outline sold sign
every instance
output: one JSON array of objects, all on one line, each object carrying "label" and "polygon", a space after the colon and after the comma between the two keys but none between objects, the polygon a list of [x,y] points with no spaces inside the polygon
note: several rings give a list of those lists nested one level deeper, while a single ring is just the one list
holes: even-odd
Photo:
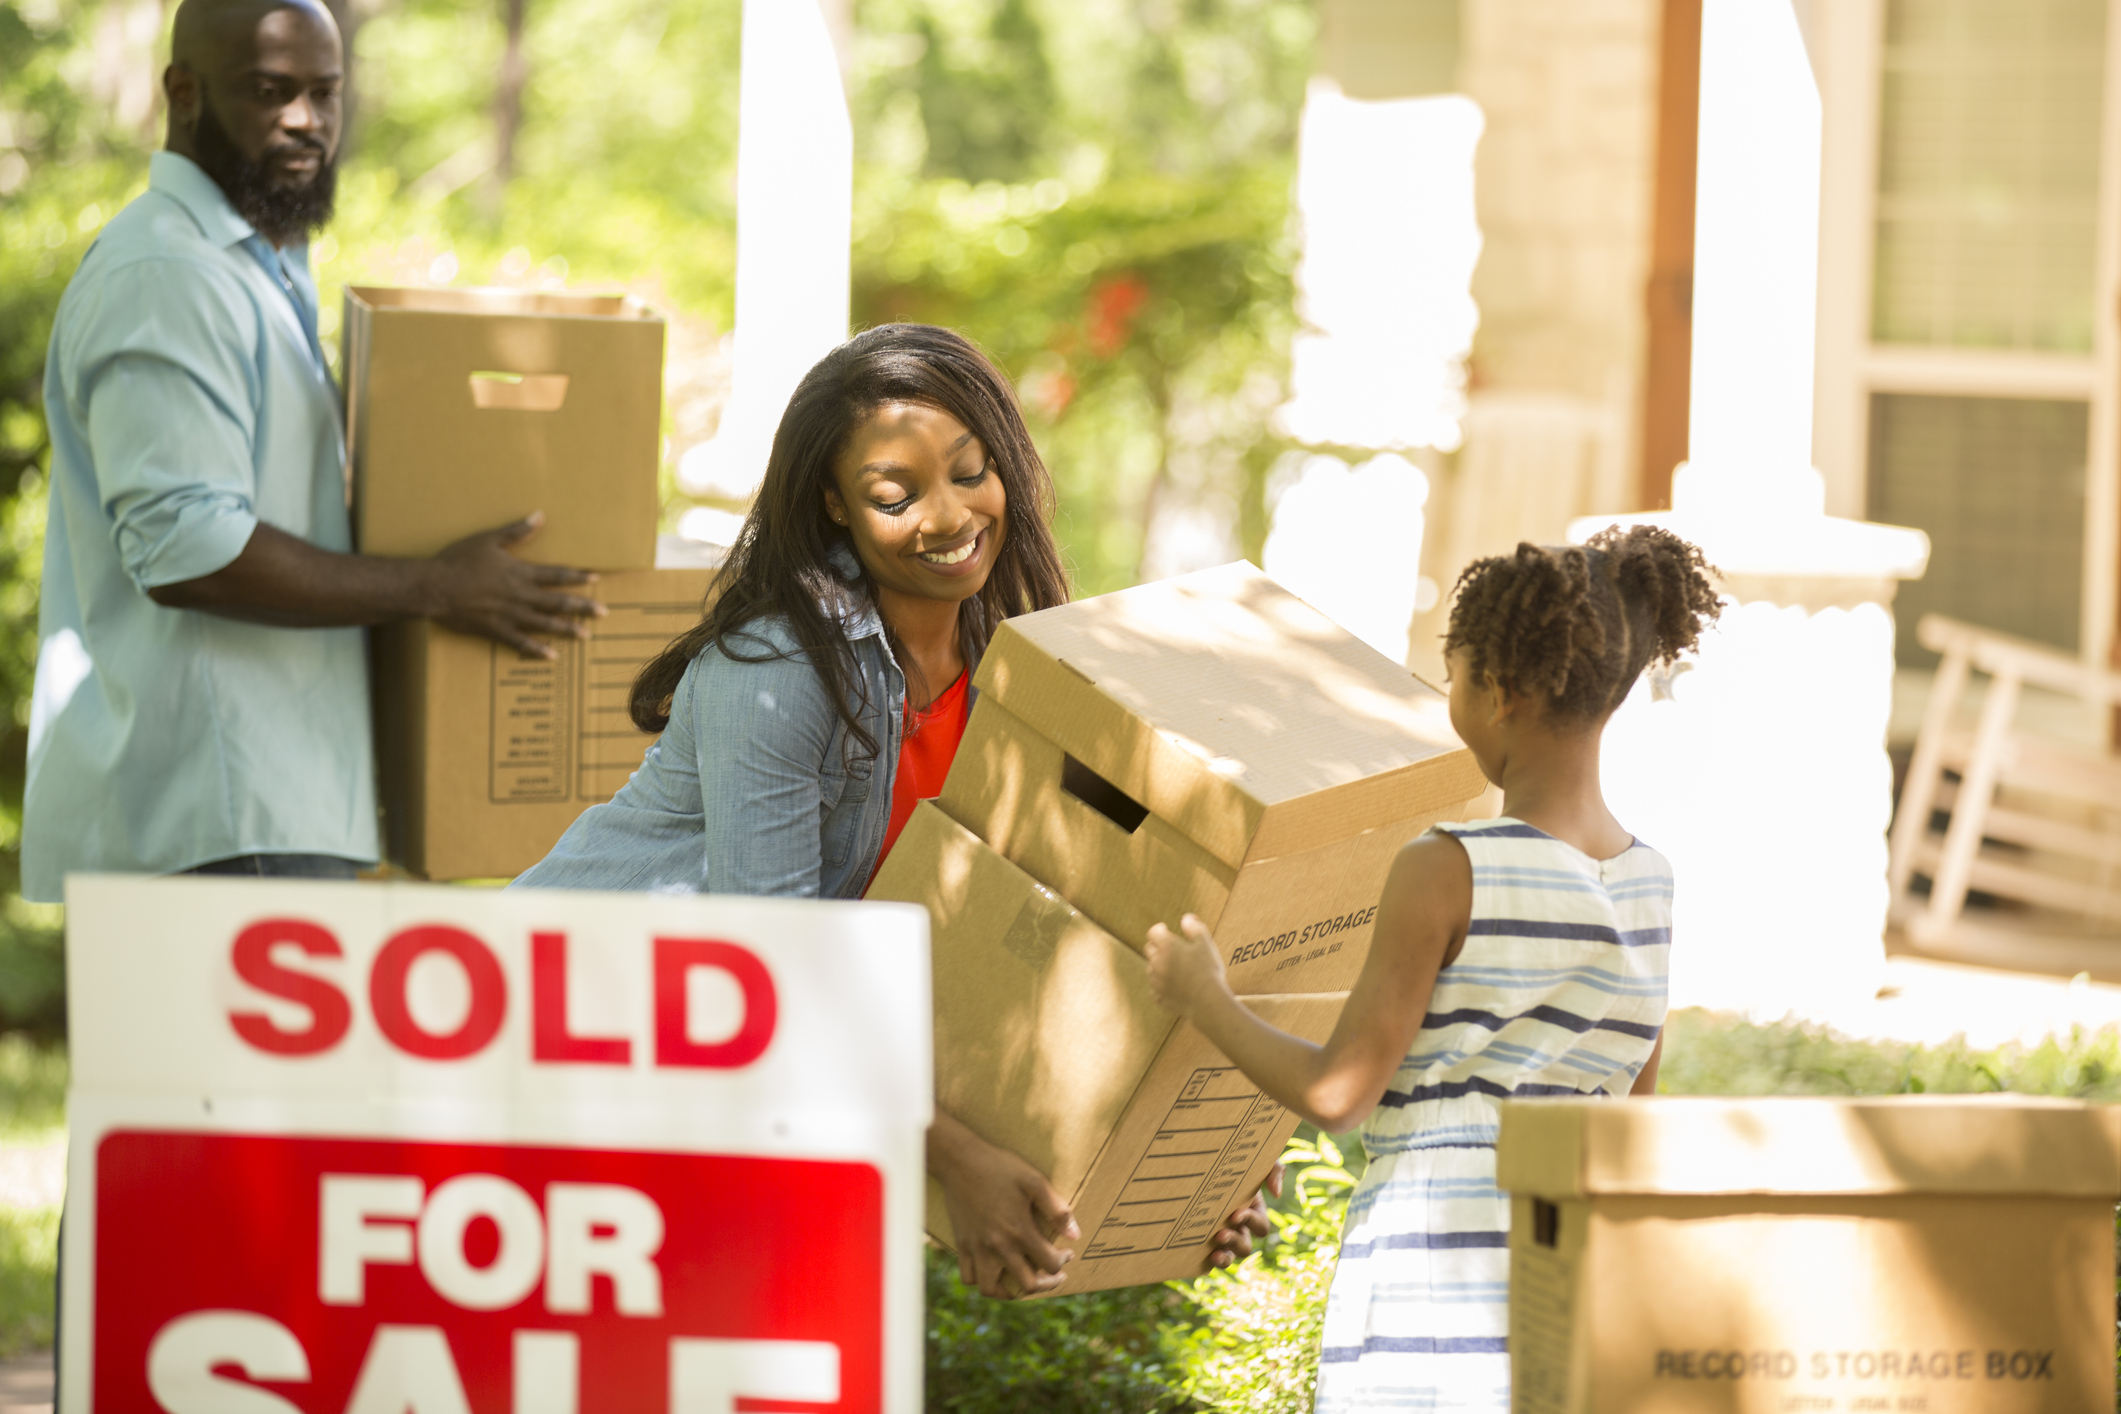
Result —
[{"label": "sold sign", "polygon": [[753,1409],[911,1410],[919,1406],[921,1141],[929,1116],[925,916],[893,906],[238,881],[80,879],[69,883],[69,955],[75,1078],[62,1352],[62,1409],[272,1414],[570,1414],[609,1409],[714,1414]]}]

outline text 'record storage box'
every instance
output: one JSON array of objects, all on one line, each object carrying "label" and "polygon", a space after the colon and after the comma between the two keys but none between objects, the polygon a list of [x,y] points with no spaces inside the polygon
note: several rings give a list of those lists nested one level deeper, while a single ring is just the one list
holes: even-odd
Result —
[{"label": "text 'record storage box'", "polygon": [[355,545],[363,554],[425,557],[468,535],[507,525],[542,510],[546,524],[517,551],[530,560],[597,570],[652,569],[660,501],[658,481],[664,324],[649,308],[628,297],[498,290],[426,290],[350,287],[345,291],[346,388]]},{"label": "text 'record storage box'", "polygon": [[654,570],[606,573],[578,591],[605,604],[607,616],[589,621],[590,639],[554,638],[557,656],[550,660],[420,620],[372,630],[377,750],[386,856],[413,873],[436,879],[512,877],[540,861],[583,810],[608,800],[627,782],[656,738],[635,728],[629,709],[631,684],[642,667],[676,638],[699,623],[721,551],[666,535]]},{"label": "text 'record storage box'", "polygon": [[[1026,1159],[1069,1199],[1082,1234],[1060,1295],[1188,1277],[1204,1270],[1214,1235],[1264,1179],[1298,1120],[1265,1095],[1196,1030],[1155,1005],[1141,957],[958,825],[929,801],[919,804],[867,896],[926,903],[932,917],[937,1104],[986,1140]],[[1244,1004],[1275,1025],[1318,1042],[1330,1035],[1346,993],[1246,996]],[[927,1219],[930,1233],[949,1247],[955,1239],[939,1185],[930,1180]]]},{"label": "text 'record storage box'", "polygon": [[835,903],[370,884],[74,876],[67,895],[71,1076],[61,1362],[63,1411],[269,1411],[729,1414],[740,1407],[914,1413],[921,1407],[923,1138],[932,1115],[925,918],[918,909]]},{"label": "text 'record storage box'", "polygon": [[1869,1099],[1517,1100],[1503,1103],[1497,1181],[1512,1196],[1510,1349],[1516,1414],[1765,1414],[1769,1411],[1913,1410],[1951,1414],[2114,1409],[2114,1206],[2121,1193],[2121,1146],[2114,1108],[2035,1099],[1922,1096]]},{"label": "text 'record storage box'", "polygon": [[[1240,993],[1349,988],[1361,967],[1386,873],[1398,848],[1433,822],[1458,816],[1488,783],[1449,725],[1447,699],[1248,564],[1241,562],[1008,620],[998,628],[974,679],[980,695],[940,801],[950,816],[1137,951],[1151,925],[1197,913],[1223,944],[1232,987]],[[1308,975],[1301,990],[1271,979],[1298,966]]]}]

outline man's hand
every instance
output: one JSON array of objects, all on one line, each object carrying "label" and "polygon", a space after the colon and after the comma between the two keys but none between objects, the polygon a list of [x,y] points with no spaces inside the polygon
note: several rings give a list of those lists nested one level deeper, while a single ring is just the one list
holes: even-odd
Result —
[{"label": "man's hand", "polygon": [[1180,934],[1159,923],[1151,927],[1146,939],[1146,958],[1152,993],[1161,1008],[1190,1018],[1202,1001],[1228,989],[1218,946],[1204,923],[1190,912],[1182,917]]},{"label": "man's hand", "polygon": [[1216,1233],[1209,1261],[1212,1268],[1228,1268],[1253,1252],[1256,1238],[1262,1243],[1273,1233],[1263,1194],[1269,1193],[1278,1198],[1283,1192],[1285,1166],[1277,1161],[1260,1191],[1256,1191],[1248,1203],[1230,1215],[1224,1228]]},{"label": "man's hand", "polygon": [[580,570],[526,563],[508,552],[543,525],[543,513],[534,513],[515,524],[462,539],[430,559],[396,559],[332,552],[260,522],[235,560],[206,576],[151,588],[147,593],[159,605],[282,627],[315,628],[377,624],[424,617],[550,659],[556,651],[533,634],[587,636],[584,620],[604,615],[603,607],[587,597],[557,592],[553,586],[591,583],[596,576]]},{"label": "man's hand", "polygon": [[1017,1155],[983,1141],[948,1114],[939,1112],[929,1137],[929,1168],[942,1186],[959,1258],[961,1280],[994,1299],[1011,1299],[1052,1290],[1064,1281],[1062,1269],[1075,1253],[1055,1244],[1079,1242],[1081,1233],[1065,1200],[1044,1176]]},{"label": "man's hand", "polygon": [[441,551],[428,563],[435,604],[428,615],[447,628],[492,639],[529,654],[552,659],[557,650],[532,634],[587,638],[590,632],[585,620],[605,615],[603,606],[585,597],[555,591],[554,586],[592,583],[596,575],[576,569],[528,563],[508,551],[531,537],[544,523],[541,511],[511,525],[463,538]]}]

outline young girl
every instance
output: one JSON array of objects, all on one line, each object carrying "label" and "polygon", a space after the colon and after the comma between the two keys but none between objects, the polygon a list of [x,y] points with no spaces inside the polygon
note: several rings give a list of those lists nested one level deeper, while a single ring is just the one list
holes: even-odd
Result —
[{"label": "young girl", "polygon": [[1381,1407],[1508,1411],[1510,1399],[1507,1345],[1508,1202],[1494,1185],[1499,1099],[1514,1096],[1653,1094],[1666,1002],[1672,880],[1668,863],[1618,824],[1600,796],[1601,728],[1647,666],[1689,649],[1719,608],[1698,550],[1662,530],[1606,530],[1581,549],[1520,545],[1513,557],[1481,559],[1460,576],[1446,640],[1451,720],[1489,780],[1504,790],[1503,816],[1472,824],[1442,824],[1402,848],[1386,881],[1367,962],[1332,1037],[1321,1047],[1273,1029],[1235,1001],[1208,929],[1188,914],[1178,935],[1160,925],[1148,936],[1149,975],[1161,1003],[1188,1018],[1273,1098],[1327,1132],[1360,1125],[1369,1166],[1351,1199],[1325,1322],[1316,1408],[1322,1413]]}]

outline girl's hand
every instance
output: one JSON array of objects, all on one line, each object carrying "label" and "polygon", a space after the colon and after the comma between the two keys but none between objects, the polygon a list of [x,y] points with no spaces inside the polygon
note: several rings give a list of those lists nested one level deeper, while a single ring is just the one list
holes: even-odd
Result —
[{"label": "girl's hand", "polygon": [[1160,922],[1151,928],[1146,938],[1146,958],[1153,995],[1160,1007],[1183,1016],[1190,1016],[1203,1001],[1228,988],[1218,946],[1206,926],[1190,912],[1181,919],[1182,934],[1176,934]]},{"label": "girl's hand", "polygon": [[1052,1290],[1065,1280],[1062,1269],[1076,1255],[1054,1243],[1079,1241],[1081,1235],[1068,1204],[1040,1172],[1012,1152],[977,1141],[960,1151],[960,1161],[947,1172],[938,1172],[957,1246],[961,1279],[990,1298],[1009,1299]]}]

